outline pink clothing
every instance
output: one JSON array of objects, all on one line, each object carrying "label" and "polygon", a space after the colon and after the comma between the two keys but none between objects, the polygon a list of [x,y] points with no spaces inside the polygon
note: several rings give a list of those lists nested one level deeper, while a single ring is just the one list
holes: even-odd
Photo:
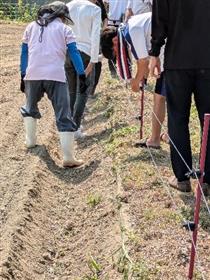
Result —
[{"label": "pink clothing", "polygon": [[24,33],[22,42],[28,44],[28,66],[26,72],[25,80],[51,80],[55,81],[66,82],[64,66],[66,55],[66,45],[70,43],[75,42],[75,37],[71,28],[63,23],[60,18],[57,18],[46,26],[44,29],[41,41],[41,27],[35,21],[28,25]]}]

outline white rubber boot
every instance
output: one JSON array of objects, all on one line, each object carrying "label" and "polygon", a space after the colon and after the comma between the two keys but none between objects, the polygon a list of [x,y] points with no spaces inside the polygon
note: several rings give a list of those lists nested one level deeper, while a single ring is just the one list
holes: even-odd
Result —
[{"label": "white rubber boot", "polygon": [[63,154],[63,167],[74,167],[81,166],[84,162],[85,161],[79,160],[77,160],[74,155],[74,132],[59,132],[61,147]]},{"label": "white rubber boot", "polygon": [[36,134],[37,120],[35,118],[29,117],[24,117],[24,121],[26,137],[25,139],[26,139],[25,143],[27,148],[32,148],[36,146]]}]

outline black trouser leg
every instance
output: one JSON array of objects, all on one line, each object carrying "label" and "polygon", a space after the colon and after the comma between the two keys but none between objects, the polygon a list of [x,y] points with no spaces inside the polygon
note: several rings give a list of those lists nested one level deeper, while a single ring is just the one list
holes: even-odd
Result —
[{"label": "black trouser leg", "polygon": [[108,64],[110,72],[112,77],[115,78],[117,76],[116,67],[116,59],[114,60],[108,60]]},{"label": "black trouser leg", "polygon": [[[197,70],[196,73],[196,83],[194,93],[195,99],[195,103],[197,108],[201,126],[201,129],[203,129],[204,121],[204,116],[206,113],[210,113],[210,70]],[[205,169],[205,173],[204,182],[206,182],[210,184],[210,126],[209,128],[209,134],[207,146],[206,162]]]},{"label": "black trouser leg", "polygon": [[38,107],[38,103],[42,98],[44,96],[43,81],[36,81],[26,80],[25,83],[25,87],[26,103],[25,105],[21,107],[21,113],[23,117],[32,117],[37,119],[41,118],[41,115]]},{"label": "black trouser leg", "polygon": [[[86,81],[88,85],[88,87],[85,93],[81,94],[80,95],[79,86],[79,81],[78,76],[73,65],[68,57],[67,56],[65,67],[68,84],[70,97],[70,103],[71,113],[73,117],[73,119],[79,129],[81,122],[81,121],[84,111],[91,85],[90,80],[91,74],[88,76]],[[84,67],[85,69],[89,63],[90,59],[90,57],[86,54],[82,52],[80,52],[83,61]]]},{"label": "black trouser leg", "polygon": [[96,67],[95,69],[96,64],[95,63],[91,72],[88,77],[88,86],[87,95],[89,96],[94,94],[95,88],[95,73]]},{"label": "black trouser leg", "polygon": [[69,58],[70,57],[66,57],[65,70],[67,79],[69,95],[70,97],[70,105],[71,115],[73,118],[74,106],[76,101],[77,87],[77,74],[75,69]]},{"label": "black trouser leg", "polygon": [[95,89],[98,84],[100,78],[102,67],[102,62],[99,62],[95,64],[95,85],[94,85],[95,87]]},{"label": "black trouser leg", "polygon": [[[172,140],[184,159],[188,166],[192,169],[192,160],[190,140],[189,127],[189,121],[191,102],[191,98],[193,90],[194,84],[194,71],[176,70],[165,70],[167,91],[167,97],[168,119],[168,125],[169,135]],[[188,171],[188,169],[175,149],[172,144],[170,145],[171,151],[171,158],[172,166],[174,173],[176,177],[179,181],[183,181],[187,179],[185,175]]]},{"label": "black trouser leg", "polygon": [[55,113],[56,121],[57,128],[59,132],[63,132],[74,131],[76,130],[76,125],[73,121],[71,117],[70,108],[70,100],[68,91],[66,83],[55,81],[43,81],[43,85],[46,93],[47,93],[49,99],[51,100],[53,108]]},{"label": "black trouser leg", "polygon": [[89,94],[92,96],[94,95],[95,91],[99,81],[101,73],[102,65],[102,64],[103,63],[99,62],[95,64],[94,67],[94,75],[93,79],[94,79],[93,87]]},{"label": "black trouser leg", "polygon": [[[78,128],[80,127],[82,118],[84,112],[88,97],[88,95],[91,89],[91,72],[90,75],[87,77],[86,82],[88,85],[86,92],[81,94],[79,90],[79,83],[77,80],[78,87],[78,91],[76,97],[76,101],[74,107],[73,119],[75,123],[76,123]],[[90,59],[90,57],[86,54],[82,52],[80,52],[83,62],[85,69],[89,63]]]}]

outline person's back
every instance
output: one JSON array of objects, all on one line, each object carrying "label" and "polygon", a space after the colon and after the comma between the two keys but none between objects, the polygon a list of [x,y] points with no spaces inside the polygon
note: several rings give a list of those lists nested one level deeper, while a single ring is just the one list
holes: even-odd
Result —
[{"label": "person's back", "polygon": [[[137,54],[138,52],[138,58],[143,56],[146,54],[147,57],[148,53],[149,48],[150,50],[151,32],[151,12],[133,16],[129,19],[127,24],[128,24],[129,33],[132,39],[132,44],[135,46],[141,46],[141,48],[136,48],[135,47]],[[144,45],[145,43],[144,52],[142,50],[142,45]],[[141,29],[145,31],[144,32],[140,32],[139,30]],[[144,35],[144,38],[140,37],[141,34]]]},{"label": "person's back", "polygon": [[77,126],[76,139],[84,137],[84,133],[82,133],[81,129],[81,125],[82,119],[89,93],[92,91],[93,82],[91,74],[94,68],[94,64],[98,62],[99,50],[100,39],[101,19],[101,8],[96,5],[96,0],[74,0],[67,4],[69,11],[70,16],[74,23],[72,27],[76,37],[77,46],[80,52],[85,69],[86,74],[88,81],[87,83],[88,85],[85,91],[81,93],[76,90],[80,84],[77,79],[74,67],[71,61],[67,56],[65,67],[69,88],[70,101],[71,111],[73,119]]},{"label": "person's back", "polygon": [[[152,19],[151,16],[152,16],[151,12],[147,12],[149,13],[144,13],[137,15],[132,16],[128,21],[126,30],[125,34],[129,36],[130,40],[127,38],[128,43],[131,39],[131,51],[134,50],[136,51],[132,54],[137,60],[143,57],[147,57],[149,51],[151,47],[151,23]],[[163,61],[163,58],[164,48],[162,48],[160,58],[161,56],[161,61]]]},{"label": "person's back", "polygon": [[96,5],[87,0],[74,0],[67,4],[67,6],[71,17],[74,23],[72,28],[76,36],[76,40],[78,49],[82,51],[91,56],[91,62],[98,62],[99,46],[100,35],[101,17],[101,9]]},{"label": "person's back", "polygon": [[28,65],[25,80],[51,80],[64,82],[65,78],[64,65],[66,53],[66,42],[70,43],[75,41],[75,37],[73,33],[61,20],[60,18],[57,18],[41,30],[40,26],[37,22],[33,22],[29,24],[24,35],[23,41],[28,43],[29,57],[28,61]]},{"label": "person's back", "polygon": [[133,15],[136,15],[144,13],[151,12],[152,6],[152,0],[129,0],[128,3],[127,9],[128,8],[132,9]]},{"label": "person's back", "polygon": [[[160,62],[158,58],[161,46],[166,42],[165,55],[165,69],[164,73],[166,84],[166,89],[169,135],[173,142],[176,148],[171,145],[171,157],[173,170],[175,176],[169,179],[169,185],[184,192],[191,191],[191,184],[189,179],[186,175],[189,168],[192,169],[192,155],[190,139],[189,123],[192,95],[194,95],[195,105],[197,109],[202,130],[204,122],[204,115],[210,112],[210,55],[209,51],[210,47],[210,36],[208,36],[208,31],[210,23],[210,2],[201,0],[153,0],[152,27],[152,47],[150,53],[151,57],[150,66],[150,71],[154,77],[160,72]],[[203,189],[203,193],[207,195],[210,194],[210,136],[209,134],[206,156],[206,162]],[[182,159],[177,152],[177,149],[182,156]]]},{"label": "person's back", "polygon": [[[167,36],[167,41],[165,53],[165,67],[169,69],[181,69],[210,68],[210,56],[209,52],[210,48],[210,36],[208,36],[210,21],[210,1],[196,0],[165,0],[159,1],[155,0],[153,6],[154,13],[153,20],[153,50],[155,55],[157,51],[163,43],[164,45],[164,40]],[[159,20],[155,20],[155,14],[164,21],[161,25]],[[152,51],[150,55],[153,55]]]},{"label": "person's back", "polygon": [[[73,63],[80,80],[84,81],[82,85],[85,85],[85,72],[81,57],[77,49],[74,35],[71,28],[63,22],[72,22],[67,6],[63,2],[57,1],[50,4],[41,6],[37,13],[36,20],[27,26],[22,39],[20,62],[21,81],[20,88],[22,92],[25,92],[26,101],[20,110],[24,120],[25,132],[25,143],[27,148],[32,148],[36,146],[36,141],[37,119],[41,119],[41,114],[39,110],[38,103],[46,93],[53,106],[56,120],[56,124],[59,134],[62,152],[63,152],[63,167],[69,167],[80,166],[84,162],[75,158],[74,153],[74,133],[76,130],[76,126],[71,117],[69,99],[64,66],[65,59],[67,54]],[[82,87],[85,91],[85,86]]]},{"label": "person's back", "polygon": [[126,10],[128,0],[105,0],[104,2],[108,3],[109,5],[109,10],[108,17],[110,21],[121,21],[122,19],[122,15],[124,15]]}]

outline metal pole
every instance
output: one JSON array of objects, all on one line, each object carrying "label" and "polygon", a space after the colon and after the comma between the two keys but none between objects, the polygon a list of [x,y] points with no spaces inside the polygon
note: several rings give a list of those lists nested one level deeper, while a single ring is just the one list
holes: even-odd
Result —
[{"label": "metal pole", "polygon": [[140,90],[141,91],[140,100],[140,139],[144,138],[143,137],[143,133],[144,117],[144,86],[143,84]]},{"label": "metal pole", "polygon": [[189,274],[188,276],[190,280],[193,278],[194,265],[195,261],[196,249],[197,238],[198,230],[199,217],[201,198],[202,195],[200,187],[203,183],[203,177],[204,175],[206,155],[207,147],[208,136],[210,124],[210,114],[205,114],[202,140],[201,151],[200,162],[200,166],[201,176],[199,180],[200,186],[199,184],[197,185],[195,206],[194,217],[195,230],[193,232],[193,238],[191,250],[190,263],[189,270]]}]

